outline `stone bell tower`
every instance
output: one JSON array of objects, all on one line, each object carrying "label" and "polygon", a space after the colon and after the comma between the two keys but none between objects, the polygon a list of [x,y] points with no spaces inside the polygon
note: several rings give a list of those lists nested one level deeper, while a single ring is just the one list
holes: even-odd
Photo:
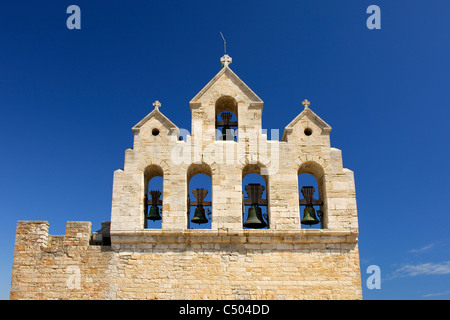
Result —
[{"label": "stone bell tower", "polygon": [[[132,128],[134,135],[133,147],[125,151],[124,167],[114,172],[111,221],[92,234],[89,222],[69,222],[65,236],[48,236],[48,222],[18,222],[11,291],[11,298],[52,298],[56,297],[112,299],[362,299],[359,263],[357,210],[353,172],[343,167],[341,151],[330,146],[331,127],[310,109],[310,101],[303,101],[303,111],[289,123],[279,137],[273,130],[270,141],[262,125],[263,101],[230,69],[231,57],[225,55],[221,58],[222,68],[190,102],[192,125],[190,132],[184,133],[160,111],[166,107],[156,100],[153,110]],[[210,179],[210,188],[192,188],[191,179],[201,173]],[[67,289],[67,269],[78,271],[80,287]],[[311,186],[299,184],[299,176],[306,172],[317,180],[317,190]],[[153,190],[149,183],[156,177],[162,178],[162,189]],[[53,276],[50,287],[42,275],[50,271],[59,273],[60,277]],[[249,174],[260,176],[262,182],[243,184]],[[29,263],[34,260],[32,270],[24,274],[21,265]],[[161,220],[160,228],[153,228],[153,221]],[[200,226],[210,223],[208,229]]]}]

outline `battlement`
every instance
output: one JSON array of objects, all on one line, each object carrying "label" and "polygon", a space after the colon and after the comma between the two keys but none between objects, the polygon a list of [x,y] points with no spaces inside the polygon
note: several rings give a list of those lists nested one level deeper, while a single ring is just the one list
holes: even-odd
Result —
[{"label": "battlement", "polygon": [[[357,233],[345,231],[316,230],[302,231],[250,230],[234,231],[196,230],[175,231],[171,230],[146,230],[111,233],[111,246],[91,245],[91,222],[67,222],[65,235],[48,235],[49,224],[45,221],[18,221],[11,286],[10,299],[232,299],[361,299]],[[321,279],[321,286],[317,287],[317,279]]]},{"label": "battlement", "polygon": [[65,246],[88,246],[91,238],[91,222],[80,222],[70,221],[66,222],[66,226],[65,235],[49,235],[49,223],[46,221],[17,221],[16,238],[16,250],[20,251],[27,247],[34,249],[40,249],[62,244]]}]

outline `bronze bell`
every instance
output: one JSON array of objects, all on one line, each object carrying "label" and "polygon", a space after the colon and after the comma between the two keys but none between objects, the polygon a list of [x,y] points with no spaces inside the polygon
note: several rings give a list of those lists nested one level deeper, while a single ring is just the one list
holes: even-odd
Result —
[{"label": "bronze bell", "polygon": [[225,125],[222,130],[222,140],[225,141],[229,140],[233,140],[233,135],[231,133],[231,127],[226,125]]},{"label": "bronze bell", "polygon": [[223,123],[224,123],[222,130],[222,140],[225,141],[230,140],[234,140],[234,136],[231,131],[231,126],[230,126],[232,114],[229,112],[223,112],[221,115]]},{"label": "bronze bell", "polygon": [[151,200],[147,202],[147,196],[145,196],[146,201],[145,199],[146,205],[151,204],[150,210],[146,218],[153,221],[157,220],[161,220],[158,204],[161,204],[161,201],[159,199],[161,192],[156,190],[152,191],[154,190],[150,191]]},{"label": "bronze bell", "polygon": [[205,213],[205,210],[202,205],[200,205],[195,209],[195,212],[194,216],[191,220],[191,222],[199,224],[203,224],[208,222],[208,218],[207,220]]},{"label": "bronze bell", "polygon": [[157,205],[152,205],[150,209],[150,211],[148,215],[147,214],[147,219],[154,221],[157,220],[161,220],[161,217],[159,213],[159,209]]},{"label": "bronze bell", "polygon": [[258,229],[266,227],[267,225],[263,219],[262,215],[262,211],[261,208],[255,205],[253,205],[249,208],[248,212],[248,216],[247,219],[244,223],[243,226],[247,228],[253,228]]},{"label": "bronze bell", "polygon": [[320,222],[316,215],[315,210],[312,206],[306,206],[305,210],[304,208],[304,213],[303,218],[301,221],[302,224],[311,225],[309,226],[316,224],[320,223]]}]

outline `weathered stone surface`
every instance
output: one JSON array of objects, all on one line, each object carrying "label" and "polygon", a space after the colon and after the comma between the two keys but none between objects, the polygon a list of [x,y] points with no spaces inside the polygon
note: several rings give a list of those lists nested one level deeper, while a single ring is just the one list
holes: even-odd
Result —
[{"label": "weathered stone surface", "polygon": [[[263,101],[230,69],[228,61],[217,75],[190,101],[192,120],[191,132],[180,139],[182,131],[161,112],[165,106],[157,101],[154,105],[155,109],[133,127],[134,143],[132,148],[126,150],[124,168],[114,171],[110,233],[112,246],[96,246],[88,244],[92,234],[90,222],[68,222],[65,235],[48,235],[49,224],[44,221],[18,221],[11,286],[11,299],[358,299],[362,297],[359,265],[357,209],[353,171],[343,168],[341,151],[330,146],[330,127],[309,108],[309,103],[304,103],[305,108],[286,128],[283,134],[271,133],[271,141],[261,127]],[[212,221],[210,230],[188,230],[187,199],[190,178],[199,173],[207,174],[212,180]],[[243,230],[243,178],[250,173],[260,174],[265,181],[269,228],[265,230]],[[307,172],[317,178],[323,214],[322,230],[308,230],[300,225],[299,176]],[[162,230],[144,229],[144,197],[148,192],[149,181],[156,176],[163,176],[162,205]],[[238,124],[238,141],[220,141],[216,139],[216,116],[225,110],[235,113]]]},{"label": "weathered stone surface", "polygon": [[[137,232],[125,232],[116,235],[111,247],[89,245],[84,240],[90,236],[90,222],[77,223],[67,222],[66,236],[53,236],[48,234],[48,222],[18,221],[10,299],[218,299],[361,299],[361,291],[357,234],[346,232],[329,232],[323,230],[292,232],[276,232],[269,230],[247,230],[236,233],[230,232],[187,230],[183,231],[145,230]],[[30,243],[41,243],[31,247]]]}]

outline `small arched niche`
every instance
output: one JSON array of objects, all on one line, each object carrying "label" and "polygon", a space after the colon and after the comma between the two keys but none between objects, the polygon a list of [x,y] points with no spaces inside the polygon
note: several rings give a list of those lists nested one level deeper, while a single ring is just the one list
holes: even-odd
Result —
[{"label": "small arched niche", "polygon": [[312,161],[308,161],[301,165],[298,171],[298,184],[299,196],[300,216],[301,224],[303,229],[322,229],[326,228],[327,222],[327,216],[324,203],[324,170],[320,165]]},{"label": "small arched niche", "polygon": [[268,188],[268,175],[261,175],[261,166],[257,164],[248,164],[243,168],[242,175],[242,188],[243,202],[242,209],[243,213],[242,220],[242,225],[244,229],[268,229],[270,226],[269,201]]},{"label": "small arched niche", "polygon": [[190,165],[187,171],[187,188],[188,192],[187,201],[187,229],[211,229],[212,221],[212,172],[210,166],[204,163],[200,164],[194,164]]},{"label": "small arched niche", "polygon": [[223,96],[216,100],[215,107],[215,118],[216,136],[216,140],[237,141],[238,119],[238,103],[233,97],[229,96]]},{"label": "small arched niche", "polygon": [[163,198],[162,200],[163,192],[163,180],[164,174],[163,170],[160,166],[156,165],[150,165],[145,169],[144,174],[144,183],[145,187],[144,200],[144,228],[153,229],[162,229],[162,221],[163,215],[162,210]]}]

